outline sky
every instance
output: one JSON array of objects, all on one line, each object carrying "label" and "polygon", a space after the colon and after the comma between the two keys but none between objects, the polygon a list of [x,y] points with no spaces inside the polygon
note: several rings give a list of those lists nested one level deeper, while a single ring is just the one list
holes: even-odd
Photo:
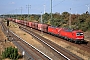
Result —
[{"label": "sky", "polygon": [[[51,11],[51,0],[0,0],[0,15],[5,14],[21,14],[21,10],[22,12],[22,14],[28,14],[28,4],[29,6],[29,14],[41,14],[45,12],[50,13]],[[52,0],[52,13],[56,13],[57,12],[61,14],[63,12],[68,12],[74,14],[82,14],[86,12],[87,10],[88,12],[88,7],[90,7],[90,0]],[[22,6],[22,10],[21,8]]]}]

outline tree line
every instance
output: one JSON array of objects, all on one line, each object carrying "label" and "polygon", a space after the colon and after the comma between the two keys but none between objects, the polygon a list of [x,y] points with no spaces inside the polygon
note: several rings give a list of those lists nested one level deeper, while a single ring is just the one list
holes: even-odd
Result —
[{"label": "tree line", "polygon": [[[51,20],[51,14],[49,13],[42,14],[42,20],[43,22],[41,23],[48,24],[53,26],[62,27],[69,28],[69,22],[70,18],[71,18],[71,28],[74,29],[79,29],[85,31],[90,31],[90,27],[89,29],[90,25],[90,14],[88,12],[81,14],[71,14],[71,17],[70,17],[70,13],[66,12],[64,12],[61,14],[57,12],[55,13],[53,13],[52,16],[53,17]],[[31,21],[36,21],[40,23],[41,21],[41,15],[39,14],[34,14],[30,15],[25,14],[21,15],[5,15],[12,18],[22,19],[20,20],[25,20],[28,21],[26,20]]]}]

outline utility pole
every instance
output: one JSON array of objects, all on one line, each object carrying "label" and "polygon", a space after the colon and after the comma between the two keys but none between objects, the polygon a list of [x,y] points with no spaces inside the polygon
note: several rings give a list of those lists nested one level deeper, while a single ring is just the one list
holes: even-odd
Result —
[{"label": "utility pole", "polygon": [[51,1],[51,21],[52,19],[52,0]]},{"label": "utility pole", "polygon": [[12,18],[12,10],[11,12],[10,16],[11,14],[10,18]]},{"label": "utility pole", "polygon": [[89,5],[86,5],[86,6],[88,9],[88,14],[89,12]]},{"label": "utility pole", "polygon": [[41,24],[42,22],[42,11],[41,13]]},{"label": "utility pole", "polygon": [[45,15],[45,10],[46,6],[44,3],[44,13]]},{"label": "utility pole", "polygon": [[28,20],[29,18],[29,11],[31,7],[31,5],[26,5],[26,8],[28,8]]},{"label": "utility pole", "polygon": [[21,8],[21,19],[22,17],[22,6]]},{"label": "utility pole", "polygon": [[12,10],[12,19],[14,16],[14,10]]},{"label": "utility pole", "polygon": [[15,9],[16,13],[16,20],[17,18],[17,9]]},{"label": "utility pole", "polygon": [[70,11],[69,22],[69,27],[71,30],[71,9],[70,7]]},{"label": "utility pole", "polygon": [[[43,24],[42,17],[42,11],[41,14],[41,24]],[[43,37],[43,31],[41,27],[41,34]]]},{"label": "utility pole", "polygon": [[5,19],[4,13],[3,15],[3,19]]}]

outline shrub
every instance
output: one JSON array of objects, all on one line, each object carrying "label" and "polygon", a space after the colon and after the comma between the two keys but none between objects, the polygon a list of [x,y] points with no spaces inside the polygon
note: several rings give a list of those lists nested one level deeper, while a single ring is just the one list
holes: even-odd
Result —
[{"label": "shrub", "polygon": [[2,52],[2,58],[7,58],[14,59],[18,59],[20,55],[18,53],[18,49],[13,47],[8,47],[4,49],[6,50]]}]

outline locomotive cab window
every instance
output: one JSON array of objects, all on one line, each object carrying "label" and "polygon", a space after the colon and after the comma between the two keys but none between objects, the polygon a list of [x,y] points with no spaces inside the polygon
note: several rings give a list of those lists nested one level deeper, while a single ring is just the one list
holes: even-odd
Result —
[{"label": "locomotive cab window", "polygon": [[83,33],[81,32],[77,32],[76,35],[79,36],[83,35]]}]

